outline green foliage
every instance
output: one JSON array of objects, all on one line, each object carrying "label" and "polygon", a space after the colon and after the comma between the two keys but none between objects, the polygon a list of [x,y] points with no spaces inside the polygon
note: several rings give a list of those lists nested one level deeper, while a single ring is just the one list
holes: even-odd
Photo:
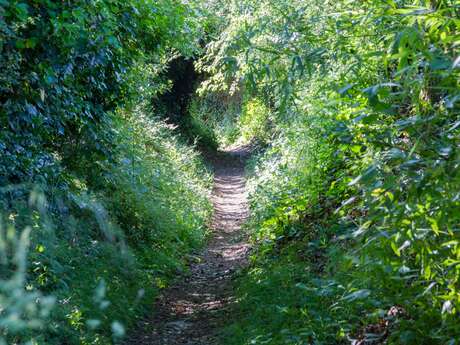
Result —
[{"label": "green foliage", "polygon": [[241,135],[238,125],[238,120],[241,115],[241,97],[237,94],[231,96],[221,92],[209,92],[202,95],[196,95],[191,102],[187,119],[189,130],[192,136],[197,136],[202,143],[210,147],[226,146],[236,141]]},{"label": "green foliage", "polygon": [[214,148],[217,147],[217,136],[212,124],[210,124],[211,119],[210,118],[211,114],[215,114],[212,110],[208,110],[206,106],[205,102],[202,102],[198,99],[193,99],[190,104],[187,116],[185,121],[187,121],[186,126],[189,136],[196,137],[199,141],[199,142],[208,147]]},{"label": "green foliage", "polygon": [[[357,1],[292,0],[196,1],[150,0],[0,1],[0,206],[7,229],[29,229],[31,245],[28,258],[25,253],[25,236],[20,241],[12,230],[0,236],[0,335],[2,342],[58,344],[105,344],[117,342],[158,291],[183,269],[182,258],[203,241],[210,212],[209,193],[211,178],[193,149],[181,143],[170,126],[156,118],[158,96],[172,87],[165,75],[168,63],[179,56],[189,57],[201,51],[203,40],[212,40],[195,66],[206,77],[189,109],[186,130],[210,147],[255,139],[266,146],[251,163],[250,200],[252,217],[248,224],[256,246],[251,265],[239,281],[239,306],[225,342],[232,344],[324,344],[377,341],[392,344],[455,344],[458,338],[460,298],[459,199],[460,92],[460,25],[458,0],[395,0]],[[50,312],[51,302],[42,295],[55,296],[56,304]]]},{"label": "green foliage", "polygon": [[319,344],[346,343],[348,339],[371,342],[373,337],[391,344],[454,344],[458,338],[459,284],[458,257],[459,191],[460,183],[458,171],[460,71],[458,67],[459,45],[458,1],[295,1],[248,1],[229,4],[229,22],[218,40],[209,45],[207,54],[202,60],[203,68],[212,76],[203,87],[207,89],[243,90],[249,98],[262,96],[272,110],[275,139],[252,165],[251,198],[252,217],[249,227],[258,246],[252,265],[240,283],[241,316],[229,330],[239,336],[228,338],[228,344]]},{"label": "green foliage", "polygon": [[242,112],[240,116],[238,125],[240,128],[241,136],[244,141],[248,142],[254,139],[261,142],[268,142],[268,124],[270,113],[269,109],[258,99],[251,99],[246,102],[243,106]]},{"label": "green foliage", "polygon": [[55,302],[54,297],[46,297],[35,291],[28,291],[24,289],[26,280],[27,252],[29,245],[29,240],[30,228],[25,229],[18,239],[15,229],[10,227],[6,231],[1,223],[0,232],[0,303],[1,307],[0,320],[0,344],[6,344],[15,342],[21,334],[28,340],[33,336],[33,332],[38,330],[43,327],[43,321],[49,314],[51,308]]},{"label": "green foliage", "polygon": [[[31,226],[32,249],[29,254],[27,281],[23,270],[19,289],[26,288],[35,294],[41,291],[56,297],[58,302],[47,321],[34,336],[34,340],[52,344],[70,343],[109,344],[122,333],[122,329],[132,326],[135,319],[143,314],[145,307],[152,303],[154,296],[173,277],[184,270],[183,256],[201,244],[206,234],[206,227],[211,210],[208,198],[212,178],[193,149],[182,144],[166,124],[149,116],[145,108],[139,106],[132,110],[119,111],[111,120],[117,131],[117,140],[111,163],[102,167],[104,174],[98,177],[97,185],[89,188],[89,182],[75,176],[69,176],[69,188],[64,191],[46,185],[45,194],[34,192],[29,199],[23,201],[16,195],[9,210],[8,224],[17,228]],[[7,196],[13,192],[26,194],[28,188],[18,186],[4,191]]]},{"label": "green foliage", "polygon": [[[212,181],[210,174],[205,168],[195,150],[182,144],[166,124],[158,120],[154,120],[139,107],[133,111],[120,113],[119,149],[116,165],[110,169],[114,174],[109,176],[111,186],[110,209],[114,210],[118,221],[125,226],[128,239],[140,244],[160,241],[164,249],[180,252],[182,248],[194,247],[199,244],[206,229],[205,225],[210,213],[210,205],[207,199]],[[172,237],[158,239],[166,234]]]},{"label": "green foliage", "polygon": [[142,78],[133,79],[130,72],[146,61],[151,64],[163,64],[172,47],[188,55],[196,48],[193,28],[194,20],[185,6],[168,0],[156,1],[142,0],[129,2],[123,1],[92,1],[82,0],[73,2],[33,1],[24,2],[8,1],[0,3],[0,15],[2,19],[0,29],[0,87],[2,107],[0,114],[0,126],[6,129],[0,136],[1,162],[1,185],[27,180],[36,181],[40,176],[60,174],[55,165],[61,160],[69,164],[78,157],[93,160],[107,159],[110,154],[110,144],[113,134],[108,113],[139,96],[139,88],[155,82],[155,75],[144,69]]},{"label": "green foliage", "polygon": [[[0,295],[0,338],[8,343],[67,344],[106,344],[117,343],[170,279],[184,271],[184,256],[203,242],[210,213],[209,193],[211,177],[193,148],[182,143],[172,128],[160,121],[151,104],[171,86],[163,74],[169,62],[178,55],[188,57],[198,52],[202,29],[207,20],[195,2],[137,0],[129,1],[0,1],[0,214],[4,215],[5,226],[9,229],[30,229],[30,248],[27,256],[22,241],[18,242],[17,254],[11,259],[11,250],[0,235],[1,280]],[[54,308],[50,310],[47,300],[42,294],[56,298]],[[14,231],[9,230],[7,238],[12,239]]]}]

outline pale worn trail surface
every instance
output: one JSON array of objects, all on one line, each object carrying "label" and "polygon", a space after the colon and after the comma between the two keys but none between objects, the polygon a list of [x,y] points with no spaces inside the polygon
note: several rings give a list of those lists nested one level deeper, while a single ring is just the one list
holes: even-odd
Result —
[{"label": "pale worn trail surface", "polygon": [[218,341],[217,331],[225,323],[226,311],[234,299],[232,288],[232,278],[237,270],[245,265],[249,246],[241,232],[241,226],[248,215],[248,211],[244,174],[244,159],[248,153],[247,148],[237,148],[218,153],[209,158],[215,169],[215,183],[212,195],[214,214],[211,227],[213,232],[207,248],[194,259],[190,267],[190,273],[171,287],[165,290],[159,299],[154,309],[155,314],[143,321],[138,329],[130,338],[127,344],[170,345],[180,344],[193,345],[216,345]]}]

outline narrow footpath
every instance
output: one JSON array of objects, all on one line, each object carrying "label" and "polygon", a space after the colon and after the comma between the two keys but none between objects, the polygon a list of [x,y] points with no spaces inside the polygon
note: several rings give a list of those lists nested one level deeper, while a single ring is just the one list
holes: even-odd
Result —
[{"label": "narrow footpath", "polygon": [[144,321],[140,328],[130,339],[126,344],[161,345],[174,345],[178,344],[195,345],[218,345],[218,339],[217,332],[225,322],[226,312],[234,299],[232,288],[232,278],[237,270],[244,266],[246,262],[249,246],[241,232],[241,227],[248,215],[248,209],[244,175],[244,160],[248,153],[247,148],[237,148],[221,152],[209,158],[214,167],[215,173],[215,181],[212,197],[214,208],[214,214],[212,222],[212,236],[206,249],[199,255],[195,257],[190,267],[190,274],[163,292],[155,307],[155,315]]}]

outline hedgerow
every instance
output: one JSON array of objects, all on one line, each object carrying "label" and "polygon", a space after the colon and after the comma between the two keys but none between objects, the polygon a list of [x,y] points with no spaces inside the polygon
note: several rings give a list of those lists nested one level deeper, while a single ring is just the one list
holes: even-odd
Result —
[{"label": "hedgerow", "polygon": [[458,339],[459,277],[458,272],[459,146],[459,1],[266,1],[235,2],[229,5],[228,24],[218,40],[212,43],[202,61],[203,67],[212,76],[203,87],[211,92],[215,89],[238,90],[263,102],[274,118],[268,134],[274,138],[251,164],[250,183],[252,216],[248,226],[256,245],[251,266],[239,281],[240,301],[234,323],[229,329],[226,344],[329,344],[333,343],[454,344]]},{"label": "hedgerow", "polygon": [[0,342],[10,344],[105,344],[119,342],[152,302],[155,295],[183,270],[186,254],[201,245],[206,235],[210,208],[209,195],[211,176],[193,147],[184,144],[175,130],[159,117],[154,101],[171,86],[165,75],[169,61],[178,56],[191,57],[199,51],[207,15],[193,3],[184,4],[170,0],[98,1],[4,1],[0,2],[0,205],[1,209],[0,264]]}]

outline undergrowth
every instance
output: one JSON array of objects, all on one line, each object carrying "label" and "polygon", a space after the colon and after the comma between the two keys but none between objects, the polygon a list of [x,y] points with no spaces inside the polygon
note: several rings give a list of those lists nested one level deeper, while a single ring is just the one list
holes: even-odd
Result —
[{"label": "undergrowth", "polygon": [[179,56],[190,58],[199,52],[207,14],[198,10],[196,1],[185,4],[170,0],[98,1],[0,1],[0,241],[0,344],[119,344],[149,307],[150,313],[155,295],[185,270],[187,254],[198,248],[206,237],[211,208],[209,197],[212,177],[195,148],[179,137],[179,132],[159,117],[158,98],[173,86],[166,76],[169,63]]},{"label": "undergrowth", "polygon": [[[31,248],[29,254],[21,253],[19,260],[23,262],[28,258],[27,290],[51,296],[56,302],[45,325],[40,328],[40,337],[34,332],[14,332],[14,328],[7,327],[6,340],[12,342],[31,337],[38,343],[54,344],[71,343],[106,344],[122,337],[127,329],[132,327],[136,319],[144,314],[158,292],[185,269],[184,256],[202,244],[207,232],[207,224],[211,210],[209,199],[211,176],[194,150],[184,145],[161,120],[152,119],[145,108],[138,107],[129,111],[120,112],[114,120],[118,134],[117,150],[111,162],[102,167],[103,174],[91,177],[97,180],[97,188],[91,187],[81,178],[68,176],[66,190],[43,186],[20,204],[17,195],[4,219],[2,228],[30,229]],[[21,307],[6,295],[1,295],[8,314],[22,316]],[[7,259],[2,275],[4,279],[15,278],[14,263]],[[27,186],[10,187],[6,194],[21,193],[27,196]]]},{"label": "undergrowth", "polygon": [[239,95],[229,96],[218,92],[214,92],[203,96],[195,95],[192,100],[189,107],[189,111],[187,119],[191,133],[201,139],[201,141],[211,147],[224,147],[233,143],[239,138],[240,132],[236,125],[241,111],[241,101]]},{"label": "undergrowth", "polygon": [[[183,119],[186,134],[211,147],[256,143],[257,150],[248,168],[251,215],[247,225],[254,245],[249,265],[237,281],[238,300],[223,341],[229,345],[256,344],[457,344],[459,339],[460,275],[459,209],[460,81],[459,0],[381,0],[347,1],[301,0],[188,1],[114,0],[61,2],[0,0],[0,202],[2,217],[0,239],[0,343],[75,344],[107,344],[119,342],[158,291],[181,272],[186,254],[202,243],[210,213],[209,192],[212,178],[194,149],[176,136],[177,129],[158,118],[160,95],[170,90],[166,103],[174,98],[174,86],[165,73],[171,61],[195,62],[195,71],[204,79],[189,105],[188,85],[175,104],[163,104],[164,117]],[[181,112],[187,107],[187,114],[168,114],[169,109]]]},{"label": "undergrowth", "polygon": [[225,344],[458,344],[459,335],[459,196],[459,40],[458,1],[253,1],[229,3],[226,26],[218,40],[211,43],[202,61],[203,69],[212,76],[201,87],[211,93],[216,89],[243,93],[243,99],[257,99],[271,113],[255,108],[256,118],[267,119],[262,127],[243,122],[245,128],[256,134],[263,127],[267,143],[250,164],[249,179],[251,217],[247,225],[255,246],[250,264],[237,283],[238,301],[233,312],[235,316],[224,337]]}]

